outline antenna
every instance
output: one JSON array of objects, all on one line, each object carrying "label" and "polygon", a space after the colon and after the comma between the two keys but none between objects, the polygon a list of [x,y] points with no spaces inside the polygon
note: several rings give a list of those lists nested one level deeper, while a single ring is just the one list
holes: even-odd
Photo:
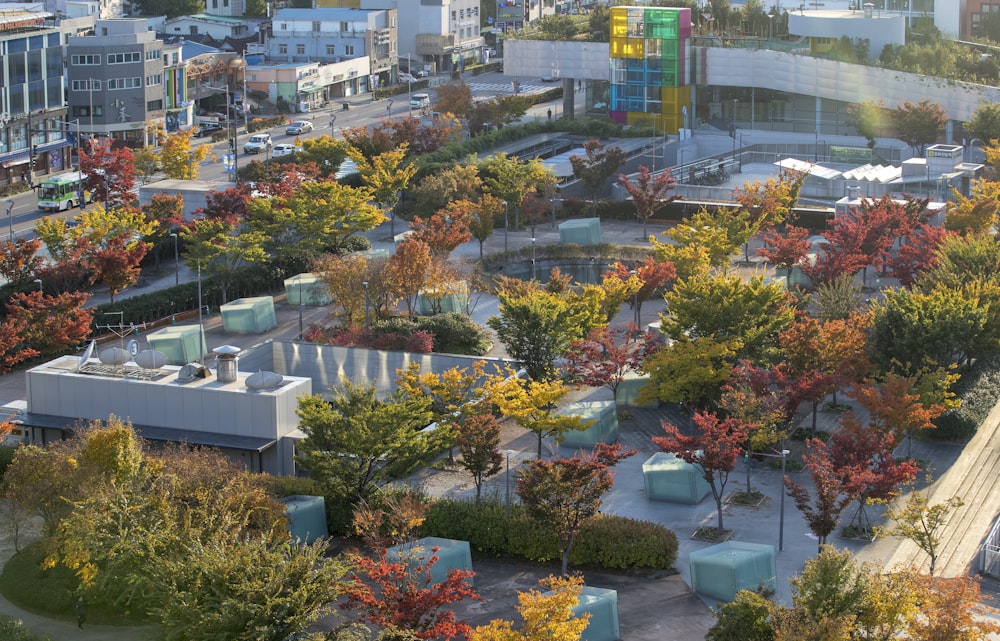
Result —
[{"label": "antenna", "polygon": [[110,312],[104,312],[105,316],[117,315],[119,319],[117,326],[113,325],[98,325],[96,329],[103,329],[109,331],[119,338],[119,347],[125,352],[124,338],[133,333],[138,334],[140,329],[146,330],[146,322],[139,324],[131,323],[126,328],[123,323],[124,311],[114,311]]}]

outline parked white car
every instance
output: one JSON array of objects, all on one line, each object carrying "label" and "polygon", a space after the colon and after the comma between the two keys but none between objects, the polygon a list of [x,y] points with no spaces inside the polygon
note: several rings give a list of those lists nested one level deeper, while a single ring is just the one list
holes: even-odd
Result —
[{"label": "parked white car", "polygon": [[301,147],[291,144],[286,144],[282,143],[274,146],[272,152],[272,157],[276,158],[286,156],[292,155],[297,152],[302,151]]},{"label": "parked white car", "polygon": [[411,96],[410,106],[415,109],[424,108],[430,107],[430,99],[429,94],[425,93],[416,93]]}]

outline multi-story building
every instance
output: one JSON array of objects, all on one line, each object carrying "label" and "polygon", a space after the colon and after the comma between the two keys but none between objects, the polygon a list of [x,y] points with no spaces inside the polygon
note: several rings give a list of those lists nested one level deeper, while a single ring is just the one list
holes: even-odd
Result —
[{"label": "multi-story building", "polygon": [[366,91],[372,86],[391,82],[396,68],[398,35],[397,12],[393,9],[362,10],[361,9],[280,9],[272,19],[272,32],[267,44],[267,57],[274,62],[339,62],[368,55],[370,62],[369,74],[373,77],[359,90]]},{"label": "multi-story building", "polygon": [[530,24],[544,17],[556,14],[557,10],[555,0],[497,0],[496,9],[497,28],[504,32],[522,29],[525,24]]},{"label": "multi-story building", "polygon": [[98,137],[111,137],[137,147],[152,143],[153,128],[165,126],[163,43],[149,30],[146,19],[96,20],[94,35],[70,37],[67,49],[67,76],[69,91],[70,120],[79,119],[82,131]]},{"label": "multi-story building", "polygon": [[33,182],[34,176],[60,171],[72,166],[65,99],[61,30],[53,21],[53,14],[15,10],[0,11],[0,185],[21,181]]},{"label": "multi-story building", "polygon": [[195,14],[186,16],[181,16],[164,21],[163,32],[168,35],[189,36],[195,36],[206,35],[218,41],[222,41],[228,38],[240,39],[252,34],[250,25],[242,18],[211,14]]},{"label": "multi-story building", "polygon": [[365,9],[392,8],[398,10],[399,26],[399,58],[410,57],[410,64],[414,66],[428,66],[434,71],[449,71],[462,68],[465,64],[483,60],[484,41],[480,31],[481,18],[480,9],[480,0],[423,0],[419,2],[392,0],[362,0],[361,5]]}]

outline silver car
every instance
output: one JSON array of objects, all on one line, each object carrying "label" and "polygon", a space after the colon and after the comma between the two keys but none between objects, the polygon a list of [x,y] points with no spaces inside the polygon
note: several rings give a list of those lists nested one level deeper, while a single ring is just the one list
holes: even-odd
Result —
[{"label": "silver car", "polygon": [[304,133],[311,132],[313,129],[313,124],[308,121],[296,121],[289,124],[285,130],[287,135],[300,135]]}]

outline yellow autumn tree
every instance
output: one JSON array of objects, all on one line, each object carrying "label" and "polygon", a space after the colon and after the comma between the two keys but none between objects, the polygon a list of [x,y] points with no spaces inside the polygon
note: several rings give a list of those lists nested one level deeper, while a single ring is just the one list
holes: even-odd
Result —
[{"label": "yellow autumn tree", "polygon": [[602,307],[606,322],[610,323],[620,310],[622,305],[642,289],[643,283],[636,274],[631,274],[628,279],[624,280],[616,274],[612,274],[603,278],[599,286],[603,296]]},{"label": "yellow autumn tree", "polygon": [[550,576],[540,582],[547,591],[530,590],[519,594],[517,610],[523,620],[521,630],[515,630],[512,622],[498,619],[473,629],[469,636],[469,641],[578,641],[589,623],[590,613],[575,618],[572,610],[577,604],[584,583],[581,576],[561,577]]},{"label": "yellow autumn tree", "polygon": [[541,459],[543,438],[547,436],[552,436],[558,439],[568,431],[586,429],[593,421],[583,421],[579,416],[564,416],[556,413],[556,405],[569,391],[569,387],[560,380],[538,380],[534,379],[522,380],[517,377],[514,371],[509,368],[505,371],[488,377],[483,384],[483,390],[492,403],[498,407],[501,415],[511,418],[519,425],[537,435],[537,456]]},{"label": "yellow autumn tree", "polygon": [[954,203],[948,208],[945,219],[945,229],[956,231],[987,232],[997,224],[997,215],[1000,210],[1000,183],[983,179],[977,179],[972,182],[971,196],[966,197],[957,190],[953,189]]},{"label": "yellow autumn tree", "polygon": [[415,163],[402,164],[409,145],[405,143],[396,148],[368,158],[360,151],[353,147],[348,150],[349,156],[355,163],[365,185],[371,189],[376,202],[386,209],[390,209],[390,233],[394,235],[395,206],[402,191],[407,188],[417,170]]},{"label": "yellow autumn tree", "polygon": [[192,129],[159,135],[159,139],[161,147],[159,155],[160,166],[169,179],[177,179],[196,180],[199,164],[210,156],[210,145],[191,146]]},{"label": "yellow autumn tree", "polygon": [[340,310],[340,321],[346,327],[352,327],[363,322],[365,311],[365,294],[364,283],[367,272],[367,260],[360,256],[339,256],[327,255],[314,262],[312,269],[329,292],[335,304]]}]

